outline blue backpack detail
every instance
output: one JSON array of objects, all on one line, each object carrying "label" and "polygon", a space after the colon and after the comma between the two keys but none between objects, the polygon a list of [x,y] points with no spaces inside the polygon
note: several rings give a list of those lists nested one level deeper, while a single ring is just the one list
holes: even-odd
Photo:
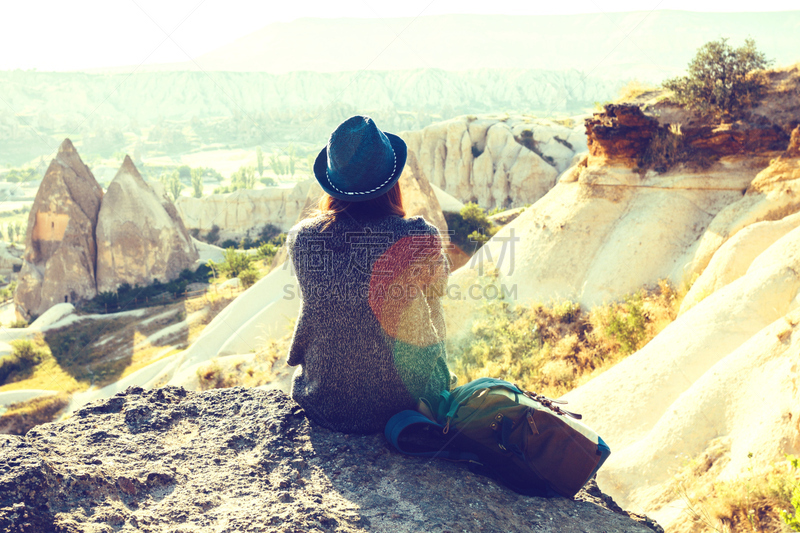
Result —
[{"label": "blue backpack detail", "polygon": [[519,493],[535,496],[563,496],[571,498],[592,478],[610,454],[610,448],[593,430],[578,421],[580,415],[569,412],[560,407],[563,402],[525,391],[506,381],[490,378],[480,378],[448,392],[442,392],[433,420],[417,411],[403,411],[390,419],[385,429],[386,438],[400,452],[410,455],[436,457],[469,463],[474,471],[494,477]]}]

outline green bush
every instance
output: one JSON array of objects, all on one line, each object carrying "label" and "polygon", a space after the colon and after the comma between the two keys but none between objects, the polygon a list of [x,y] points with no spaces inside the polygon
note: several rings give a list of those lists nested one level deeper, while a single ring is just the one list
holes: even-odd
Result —
[{"label": "green bush", "polygon": [[[657,288],[642,291],[627,298],[625,302],[596,307],[587,313],[574,301],[555,302],[549,306],[516,304],[513,308],[502,298],[489,300],[479,308],[466,332],[448,335],[447,348],[451,368],[463,383],[487,375],[515,382],[524,388],[557,397],[619,361],[653,338],[674,318],[674,292],[665,281]],[[480,278],[479,283],[496,283]]]},{"label": "green bush", "polygon": [[652,168],[658,172],[665,172],[675,164],[686,159],[686,155],[682,136],[679,129],[674,128],[672,129],[660,129],[656,131],[644,153],[637,163],[638,167],[642,169],[648,169]]},{"label": "green bush", "polygon": [[244,288],[248,288],[255,284],[259,280],[259,275],[258,271],[252,268],[247,268],[239,273],[238,277],[241,283]]},{"label": "green bush", "polygon": [[217,263],[209,260],[209,266],[214,269],[230,278],[238,277],[240,273],[251,268],[251,264],[253,260],[253,256],[243,252],[238,252],[234,247],[228,247],[223,254],[223,262]]},{"label": "green bush", "polygon": [[450,233],[450,241],[468,254],[472,254],[486,242],[497,230],[489,220],[485,211],[475,203],[467,203],[459,213],[446,213],[445,217]]},{"label": "green bush", "polygon": [[727,43],[728,39],[723,38],[705,44],[699,48],[695,57],[688,66],[688,75],[669,79],[663,83],[664,87],[673,91],[675,100],[680,103],[704,113],[720,114],[724,113],[737,114],[743,110],[756,104],[764,94],[767,84],[766,78],[755,72],[765,68],[772,63],[764,54],[756,49],[755,40],[746,39],[744,45],[735,49]]},{"label": "green bush", "polygon": [[12,356],[15,357],[25,365],[32,366],[39,363],[44,355],[41,348],[36,345],[33,341],[25,339],[11,341],[12,349]]},{"label": "green bush", "polygon": [[613,337],[619,344],[621,352],[626,355],[635,352],[645,338],[646,334],[646,320],[642,305],[642,300],[641,295],[637,294],[627,299],[625,305],[618,305],[614,306],[610,314],[609,324],[605,328],[606,335]]},{"label": "green bush", "polygon": [[275,257],[280,247],[270,243],[264,243],[258,247],[258,252],[256,255],[257,260],[271,261]]}]

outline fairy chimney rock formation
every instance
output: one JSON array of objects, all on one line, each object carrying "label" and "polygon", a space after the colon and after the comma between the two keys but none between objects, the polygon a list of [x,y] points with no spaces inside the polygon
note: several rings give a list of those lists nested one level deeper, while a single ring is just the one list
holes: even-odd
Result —
[{"label": "fairy chimney rock formation", "polygon": [[123,283],[149,285],[157,278],[161,282],[175,279],[183,269],[191,267],[198,258],[198,253],[175,207],[167,197],[159,197],[143,179],[130,158],[126,156],[122,165],[108,188],[100,209],[97,225],[97,292],[114,291]]},{"label": "fairy chimney rock formation", "polygon": [[16,311],[22,317],[28,319],[41,314],[54,304],[91,298],[96,295],[95,271],[96,257],[95,233],[103,192],[90,170],[82,161],[71,141],[66,138],[61,145],[55,159],[51,161],[39,188],[29,215],[26,237],[26,249],[15,295]]}]

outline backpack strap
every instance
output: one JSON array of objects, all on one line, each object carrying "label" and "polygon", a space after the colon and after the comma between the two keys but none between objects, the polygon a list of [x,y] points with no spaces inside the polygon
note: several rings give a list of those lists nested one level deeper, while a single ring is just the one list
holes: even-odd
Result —
[{"label": "backpack strap", "polygon": [[405,410],[393,416],[388,422],[385,428],[385,436],[395,449],[404,454],[413,456],[436,457],[457,461],[478,461],[478,457],[474,454],[446,448],[450,441],[443,433],[443,426],[431,420],[421,413],[413,410]]}]

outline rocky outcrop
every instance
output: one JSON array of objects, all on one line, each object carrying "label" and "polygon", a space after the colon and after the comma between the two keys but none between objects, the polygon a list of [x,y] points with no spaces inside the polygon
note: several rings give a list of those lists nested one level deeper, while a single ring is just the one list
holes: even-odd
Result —
[{"label": "rocky outcrop", "polygon": [[410,152],[416,155],[422,174],[433,184],[462,202],[473,201],[485,208],[522,206],[537,201],[553,186],[559,173],[566,169],[575,153],[585,150],[586,142],[582,131],[565,127],[552,121],[523,116],[508,116],[486,115],[482,116],[463,116],[429,126],[421,130],[401,132],[400,136],[406,141]]},{"label": "rocky outcrop", "polygon": [[97,252],[95,242],[95,231],[103,193],[90,170],[84,165],[70,140],[66,139],[48,168],[37,193],[28,220],[28,228],[26,236],[26,249],[15,298],[17,312],[26,319],[41,314],[54,304],[67,301],[71,302],[94,297],[96,293],[95,266]]},{"label": "rocky outcrop", "polygon": [[301,408],[280,392],[238,388],[195,393],[172,387],[146,391],[133,387],[109,399],[89,404],[66,421],[34,427],[24,438],[0,435],[0,528],[6,531],[103,531],[120,530],[157,531],[307,531],[372,532],[519,531],[564,532],[601,531],[626,533],[662,531],[656,524],[643,517],[626,514],[592,484],[573,500],[522,497],[456,463],[403,456],[388,449],[383,435],[344,435],[309,423]]},{"label": "rocky outcrop", "polygon": [[716,157],[747,153],[756,153],[783,149],[786,145],[788,138],[785,132],[778,126],[763,117],[753,122],[738,121],[731,123],[712,125],[685,126],[680,128],[686,149],[695,154],[702,154]]},{"label": "rocky outcrop", "polygon": [[612,164],[620,163],[634,166],[637,160],[646,150],[659,127],[658,119],[646,116],[637,105],[625,104],[609,104],[604,107],[604,112],[595,113],[593,117],[586,119],[585,124],[588,149],[594,165],[603,163]]},{"label": "rocky outcrop", "polygon": [[443,213],[459,213],[465,204],[435,185],[431,184],[431,186],[438,200]]},{"label": "rocky outcrop", "polygon": [[[748,153],[752,154],[783,149],[789,139],[782,128],[763,116],[756,116],[749,120],[741,120],[729,123],[714,123],[705,118],[688,117],[674,113],[671,119],[669,113],[659,118],[646,115],[637,104],[607,104],[603,111],[585,120],[588,147],[592,164],[623,164],[631,167],[638,166],[655,136],[659,134],[666,136],[672,131],[678,136],[680,153],[673,156],[677,162],[693,163],[701,159],[717,158]],[[688,119],[689,123],[669,124],[665,120],[680,120],[679,116]]]},{"label": "rocky outcrop", "polygon": [[180,197],[176,203],[178,210],[185,225],[188,230],[197,230],[204,234],[212,230],[215,225],[219,228],[219,240],[233,239],[238,240],[248,235],[253,239],[267,223],[278,227],[283,231],[288,230],[296,221],[304,205],[307,193],[307,182],[302,182],[292,188],[276,187],[252,190],[241,189],[232,193],[211,195],[201,198]]},{"label": "rocky outcrop", "polygon": [[169,199],[163,196],[159,197],[143,179],[130,158],[126,156],[122,165],[106,191],[99,213],[96,232],[97,253],[96,283],[98,292],[114,291],[123,283],[143,286],[151,284],[153,280],[168,281],[176,279],[182,270],[192,267],[199,255],[175,207]]}]

